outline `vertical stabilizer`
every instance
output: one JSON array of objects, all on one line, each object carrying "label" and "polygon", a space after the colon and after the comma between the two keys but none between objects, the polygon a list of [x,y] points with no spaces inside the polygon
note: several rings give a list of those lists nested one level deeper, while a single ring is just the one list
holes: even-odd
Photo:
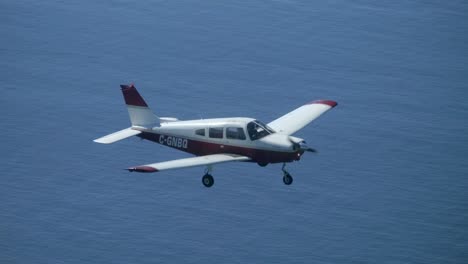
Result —
[{"label": "vertical stabilizer", "polygon": [[148,127],[159,126],[160,122],[158,117],[153,113],[139,93],[133,84],[128,85],[120,85],[129,114],[130,119],[132,126],[137,126]]}]

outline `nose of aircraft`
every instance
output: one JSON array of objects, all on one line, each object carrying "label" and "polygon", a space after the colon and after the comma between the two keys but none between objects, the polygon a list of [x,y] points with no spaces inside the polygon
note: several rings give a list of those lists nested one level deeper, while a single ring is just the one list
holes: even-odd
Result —
[{"label": "nose of aircraft", "polygon": [[303,139],[291,136],[279,134],[272,134],[268,136],[261,139],[261,142],[275,148],[276,149],[282,151],[291,152],[295,152],[300,151],[317,152],[316,150],[308,146],[304,140]]},{"label": "nose of aircraft", "polygon": [[312,152],[317,152],[316,150],[312,148],[307,145],[305,140],[298,138],[290,136],[288,138],[291,143],[291,146],[294,151],[299,151],[297,150]]}]

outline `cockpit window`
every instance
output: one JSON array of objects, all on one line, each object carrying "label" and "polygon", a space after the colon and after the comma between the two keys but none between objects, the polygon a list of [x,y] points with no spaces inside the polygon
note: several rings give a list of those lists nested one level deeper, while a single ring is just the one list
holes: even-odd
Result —
[{"label": "cockpit window", "polygon": [[239,127],[227,127],[226,130],[226,135],[227,139],[232,139],[245,140],[246,138],[244,131],[244,129]]},{"label": "cockpit window", "polygon": [[247,124],[247,130],[251,140],[256,140],[264,137],[270,134],[272,134],[276,132],[265,124],[257,120],[256,120]]}]

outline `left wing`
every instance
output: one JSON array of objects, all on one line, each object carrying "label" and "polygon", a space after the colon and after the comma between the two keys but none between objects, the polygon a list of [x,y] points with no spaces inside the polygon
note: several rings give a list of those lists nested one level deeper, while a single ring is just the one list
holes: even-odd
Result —
[{"label": "left wing", "polygon": [[156,172],[164,170],[185,168],[198,166],[202,166],[209,165],[226,162],[239,161],[247,161],[251,159],[249,157],[232,154],[214,154],[212,155],[200,156],[169,161],[157,163],[150,164],[128,168],[129,171],[142,172]]},{"label": "left wing", "polygon": [[301,129],[324,113],[337,105],[336,101],[326,100],[317,100],[304,105],[269,123],[268,126],[274,129],[276,132],[287,135],[291,135]]}]

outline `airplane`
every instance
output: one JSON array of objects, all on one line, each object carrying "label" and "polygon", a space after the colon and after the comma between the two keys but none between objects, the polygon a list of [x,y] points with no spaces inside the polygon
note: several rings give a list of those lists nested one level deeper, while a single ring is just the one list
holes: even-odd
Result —
[{"label": "airplane", "polygon": [[205,187],[211,187],[215,183],[212,174],[213,165],[228,162],[251,162],[263,167],[269,164],[282,163],[283,180],[284,184],[289,185],[294,181],[291,175],[285,168],[287,162],[299,161],[304,152],[316,152],[316,150],[308,146],[305,140],[292,135],[329,110],[336,106],[337,102],[330,100],[316,100],[308,103],[266,124],[256,119],[243,117],[204,119],[183,121],[173,117],[159,117],[154,114],[133,84],[128,85],[120,85],[130,118],[131,126],[127,128],[94,140],[95,143],[110,144],[134,136],[176,149],[193,154],[195,157],[185,158],[131,167],[125,170],[132,172],[148,173],[199,166],[206,166],[205,173],[202,178],[202,182]]}]

